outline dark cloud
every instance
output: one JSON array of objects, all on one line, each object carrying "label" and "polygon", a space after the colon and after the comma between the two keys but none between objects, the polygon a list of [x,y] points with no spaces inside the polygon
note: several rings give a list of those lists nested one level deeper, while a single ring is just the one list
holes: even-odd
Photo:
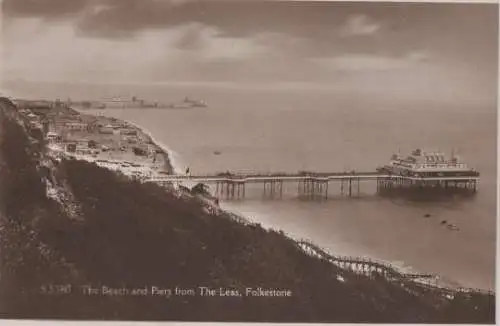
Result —
[{"label": "dark cloud", "polygon": [[216,27],[226,34],[232,36],[244,36],[262,29],[277,27],[281,21],[279,11],[283,9],[281,5],[273,2],[243,1],[201,1],[135,0],[107,0],[105,9],[96,11],[90,10],[84,13],[77,23],[77,28],[81,34],[97,37],[132,36],[141,31],[148,29],[166,28],[191,23],[199,23]]},{"label": "dark cloud", "polygon": [[5,17],[28,17],[53,18],[60,18],[69,15],[79,13],[94,2],[93,0],[4,0],[2,3],[2,10]]},{"label": "dark cloud", "polygon": [[[376,34],[393,33],[407,38],[407,34],[400,31],[419,33],[415,38],[432,39],[437,30],[448,29],[457,29],[467,35],[476,29],[471,24],[483,24],[495,21],[498,10],[495,4],[447,4],[336,2],[239,0],[4,0],[3,5],[5,17],[33,16],[48,19],[74,18],[74,22],[78,35],[103,38],[132,37],[143,30],[167,28],[190,23],[198,23],[215,27],[224,36],[243,37],[262,32],[286,33],[295,36],[334,42],[334,30],[343,28],[347,35],[369,36],[362,42],[384,42],[381,38],[371,38]],[[479,19],[470,19],[474,16]],[[408,43],[402,39],[403,44]]]},{"label": "dark cloud", "polygon": [[353,3],[348,4],[342,3],[280,1],[241,0],[5,0],[3,5],[5,16],[10,17],[28,16],[49,19],[58,19],[65,18],[70,15],[78,17],[75,23],[79,32],[83,35],[95,37],[115,37],[132,36],[145,29],[169,27],[191,22],[195,22],[215,26],[225,33],[230,36],[245,36],[252,33],[263,31],[285,32],[310,36],[321,34],[326,25],[330,27],[343,24],[347,15],[354,14],[361,10],[375,13],[380,10],[380,5]]},{"label": "dark cloud", "polygon": [[[132,38],[141,32],[154,29],[166,29],[187,25],[177,44],[179,49],[195,50],[202,45],[205,27],[211,28],[217,32],[217,37],[252,37],[256,35],[276,35],[260,41],[270,43],[299,55],[328,56],[347,53],[367,54],[379,51],[379,55],[404,55],[412,51],[430,49],[434,52],[440,52],[444,58],[480,54],[482,61],[495,62],[497,58],[498,6],[494,4],[450,4],[339,2],[237,0],[4,0],[3,5],[5,17],[40,17],[46,19],[67,19],[74,26],[78,36],[98,38]],[[300,45],[295,44],[296,40],[302,40]]]}]

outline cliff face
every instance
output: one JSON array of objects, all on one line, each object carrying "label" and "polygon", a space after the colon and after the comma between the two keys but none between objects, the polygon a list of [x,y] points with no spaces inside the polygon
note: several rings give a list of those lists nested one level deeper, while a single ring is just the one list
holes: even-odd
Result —
[{"label": "cliff face", "polygon": [[[197,198],[181,197],[156,185],[134,182],[87,162],[70,160],[55,160],[45,153],[43,139],[27,128],[11,103],[5,99],[0,102],[0,195],[2,226],[0,233],[0,252],[2,260],[0,287],[0,311],[3,317],[31,318],[183,320],[216,321],[343,322],[494,322],[494,297],[478,294],[460,294],[451,299],[431,290],[404,287],[384,279],[362,276],[339,268],[322,259],[306,255],[294,241],[277,232],[265,230],[258,225],[238,223],[229,215],[212,216]],[[246,296],[246,288],[281,289],[292,292],[290,297]],[[167,290],[194,289],[196,295],[165,295]],[[199,287],[215,289],[217,296],[200,296]],[[99,295],[88,295],[86,285],[102,291]],[[150,295],[132,295],[131,289],[147,290]],[[153,287],[164,290],[152,295]]]},{"label": "cliff face", "polygon": [[54,232],[53,223],[67,218],[60,204],[49,197],[47,192],[51,172],[44,157],[43,140],[35,130],[30,130],[27,124],[17,112],[15,107],[7,99],[0,99],[0,214],[1,219],[0,240],[0,255],[2,260],[0,286],[0,311],[4,317],[36,316],[52,309],[59,303],[62,309],[69,306],[62,297],[47,297],[42,294],[44,287],[61,282],[80,281],[74,266],[66,261],[57,251],[48,244],[47,239]]}]

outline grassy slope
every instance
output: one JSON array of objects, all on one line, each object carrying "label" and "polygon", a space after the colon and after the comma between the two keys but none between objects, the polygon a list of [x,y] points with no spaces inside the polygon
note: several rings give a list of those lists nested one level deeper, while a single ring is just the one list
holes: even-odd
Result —
[{"label": "grassy slope", "polygon": [[[414,296],[382,279],[374,280],[343,271],[326,262],[304,255],[293,241],[276,232],[264,230],[259,225],[245,226],[228,218],[209,216],[197,200],[181,200],[156,185],[132,182],[89,163],[78,161],[65,161],[57,167],[58,175],[66,179],[83,209],[84,222],[69,220],[55,203],[47,199],[35,166],[37,149],[31,145],[23,130],[13,120],[0,118],[2,125],[1,150],[3,157],[0,173],[2,210],[5,226],[2,230],[2,279],[0,286],[1,312],[7,317],[19,315],[30,317],[196,320],[295,321],[356,321],[377,322],[462,321],[493,322],[493,302],[491,297],[459,297],[452,301],[444,301],[431,295]],[[232,298],[174,297],[169,300],[150,297],[86,297],[79,294],[77,287],[83,284],[135,287],[153,286],[194,288],[201,286],[238,288],[253,287],[292,289],[293,298]],[[40,294],[40,286],[49,283],[73,283],[73,294],[66,296]],[[348,282],[342,283],[337,280],[336,275],[342,275]],[[7,103],[3,103],[3,110],[14,110]]]}]

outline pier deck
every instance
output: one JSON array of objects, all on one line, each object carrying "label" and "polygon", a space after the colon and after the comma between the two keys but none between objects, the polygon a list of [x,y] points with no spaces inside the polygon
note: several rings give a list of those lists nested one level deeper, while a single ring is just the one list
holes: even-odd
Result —
[{"label": "pier deck", "polygon": [[283,173],[254,173],[242,174],[224,173],[213,175],[168,175],[150,178],[144,181],[162,184],[177,183],[186,181],[210,184],[215,184],[215,196],[224,196],[228,199],[241,199],[245,197],[245,187],[247,183],[256,183],[263,184],[263,192],[265,197],[274,198],[281,198],[283,194],[283,183],[297,183],[297,190],[299,197],[328,199],[328,186],[334,182],[340,184],[340,195],[352,196],[360,193],[360,183],[366,181],[375,181],[377,185],[377,192],[382,193],[390,191],[440,189],[444,190],[461,189],[474,193],[480,176],[476,173],[463,173],[459,175],[437,176],[417,176],[390,174],[379,171],[372,172],[340,172]]}]

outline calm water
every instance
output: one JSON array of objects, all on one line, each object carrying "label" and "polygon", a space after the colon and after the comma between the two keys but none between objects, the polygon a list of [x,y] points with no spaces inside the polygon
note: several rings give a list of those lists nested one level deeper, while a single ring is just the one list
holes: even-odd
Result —
[{"label": "calm water", "polygon": [[[372,195],[374,185],[362,184],[361,193],[366,195],[357,199],[333,198],[326,202],[306,202],[295,199],[296,185],[287,188],[283,201],[265,201],[261,199],[261,189],[250,189],[247,193],[250,197],[248,201],[222,203],[227,207],[241,213],[265,226],[283,230],[294,237],[310,239],[335,253],[350,255],[368,256],[397,263],[415,270],[441,274],[446,279],[457,281],[466,286],[493,289],[495,276],[496,184],[496,104],[489,107],[442,106],[423,104],[393,103],[374,98],[341,95],[324,92],[249,91],[157,88],[141,89],[134,88],[135,95],[157,100],[180,100],[186,95],[198,96],[210,104],[209,110],[115,110],[106,112],[116,117],[133,121],[149,130],[155,137],[176,152],[175,160],[180,169],[189,166],[193,174],[231,170],[244,171],[281,171],[316,170],[320,171],[371,170],[387,161],[391,155],[399,149],[404,153],[418,147],[450,151],[454,147],[466,162],[482,173],[478,196],[469,200],[453,200],[437,203],[413,203],[400,200],[382,199]],[[64,91],[75,98],[132,95],[132,89],[78,88]],[[47,97],[64,97],[59,88],[44,90]],[[443,219],[456,225],[461,229],[453,232],[440,224]],[[34,97],[38,89],[29,91]],[[430,219],[422,216],[427,213],[431,214]]]}]

